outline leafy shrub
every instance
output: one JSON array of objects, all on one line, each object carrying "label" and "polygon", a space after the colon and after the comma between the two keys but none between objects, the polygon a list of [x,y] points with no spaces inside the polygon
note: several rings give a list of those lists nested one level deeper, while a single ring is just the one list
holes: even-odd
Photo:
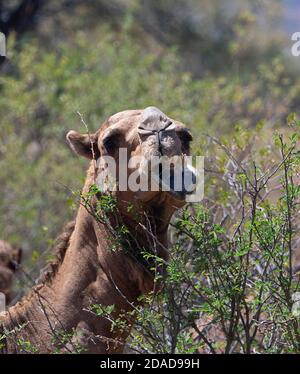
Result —
[{"label": "leafy shrub", "polygon": [[[293,130],[290,135],[274,134],[273,161],[263,168],[266,161],[262,146],[254,147],[241,158],[236,143],[229,148],[216,140],[217,145],[226,153],[227,165],[224,171],[219,174],[230,188],[225,198],[211,202],[207,199],[204,204],[187,207],[174,223],[173,240],[170,263],[166,264],[168,271],[162,292],[157,295],[152,294],[142,297],[143,304],[132,312],[136,317],[136,323],[127,345],[133,350],[142,353],[192,353],[196,352],[217,353],[297,353],[300,349],[299,310],[299,277],[294,272],[293,255],[299,249],[297,245],[297,234],[299,227],[299,205],[300,189],[297,184],[299,165],[299,123],[292,114],[288,120]],[[221,153],[216,149],[215,167],[223,165],[218,160]],[[124,327],[125,315],[114,324]],[[253,159],[257,151],[261,156]],[[148,253],[147,258],[156,255]],[[160,275],[158,281],[162,282]]]}]

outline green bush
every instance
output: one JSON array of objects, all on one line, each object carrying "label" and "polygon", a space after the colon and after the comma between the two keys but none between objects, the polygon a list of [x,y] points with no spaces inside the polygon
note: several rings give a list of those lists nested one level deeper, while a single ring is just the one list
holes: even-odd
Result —
[{"label": "green bush", "polygon": [[[299,136],[300,122],[290,115],[289,122],[294,132],[286,138],[280,132],[274,136],[275,143],[272,151],[273,163],[263,156],[257,156],[262,150],[262,145],[240,157],[237,144],[232,142],[230,148],[216,140],[217,146],[226,153],[227,165],[219,175],[230,186],[225,197],[211,201],[207,198],[202,204],[187,207],[174,223],[171,259],[167,266],[168,271],[161,294],[142,297],[143,305],[137,306],[133,313],[137,319],[128,344],[131,350],[142,353],[300,353],[299,306],[300,295],[299,276],[293,272],[293,256],[295,251],[299,251],[298,243],[300,189],[297,183],[297,171],[299,167]],[[223,165],[218,162],[220,151],[215,149],[215,168]],[[117,326],[122,325],[122,319],[115,322]],[[210,184],[212,190],[220,183]],[[155,255],[148,253],[147,258]]]}]

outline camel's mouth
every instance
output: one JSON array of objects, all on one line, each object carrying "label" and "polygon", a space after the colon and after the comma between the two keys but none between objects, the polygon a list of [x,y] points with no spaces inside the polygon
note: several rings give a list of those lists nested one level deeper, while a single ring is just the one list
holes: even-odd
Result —
[{"label": "camel's mouth", "polygon": [[172,189],[168,190],[170,191],[167,191],[168,194],[177,200],[184,201],[185,201],[186,197],[191,193],[184,191],[176,191]]},{"label": "camel's mouth", "polygon": [[[161,195],[162,200],[167,195],[178,201],[185,201],[197,191],[197,185],[199,181],[197,170],[191,164],[182,164],[182,156],[176,156],[178,161],[179,162],[170,162],[168,158],[157,157],[153,162],[152,158],[148,160],[144,158],[139,164],[138,168],[133,170],[128,180],[128,184],[121,188],[120,177],[117,183],[117,188],[121,191],[130,191],[134,193],[136,198],[142,200],[145,202],[150,201],[156,196],[159,200],[161,198],[157,195]],[[134,180],[138,180],[138,184],[130,183]]]},{"label": "camel's mouth", "polygon": [[186,200],[187,196],[191,195],[195,192],[196,186],[196,174],[194,168],[188,168],[181,170],[178,172],[176,171],[176,167],[169,172],[167,180],[163,175],[162,169],[160,169],[158,177],[158,183],[161,191],[166,191],[170,195],[177,200],[183,201]]}]

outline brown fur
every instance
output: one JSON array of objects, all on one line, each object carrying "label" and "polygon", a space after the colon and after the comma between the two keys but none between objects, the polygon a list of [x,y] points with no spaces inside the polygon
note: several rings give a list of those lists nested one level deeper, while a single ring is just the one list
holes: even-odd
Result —
[{"label": "brown fur", "polygon": [[[91,303],[115,306],[114,317],[131,310],[141,294],[155,290],[154,277],[147,264],[142,259],[141,250],[145,248],[167,260],[167,230],[170,219],[175,210],[184,205],[184,201],[167,192],[150,192],[136,193],[129,191],[121,192],[117,191],[115,195],[117,203],[116,211],[108,215],[106,223],[99,221],[81,204],[78,210],[75,226],[70,225],[59,241],[57,252],[58,260],[49,266],[48,270],[40,280],[40,284],[32,289],[31,293],[19,303],[9,309],[4,317],[0,319],[2,329],[6,335],[6,351],[10,353],[29,351],[20,342],[29,341],[34,349],[41,353],[50,353],[60,346],[65,352],[76,351],[75,344],[80,343],[89,353],[115,353],[123,350],[128,331],[111,331],[111,322],[105,318],[96,316],[88,310]],[[149,137],[141,139],[136,131],[141,120],[142,110],[121,112],[111,117],[95,134],[85,135],[70,132],[67,137],[73,149],[78,153],[90,159],[95,155],[104,154],[108,148],[104,146],[107,137],[114,136],[113,141],[114,146],[110,151],[115,158],[117,147],[126,147],[129,155],[145,153],[150,155],[157,151],[157,144]],[[166,139],[166,147],[168,153],[181,154],[187,143],[181,131],[185,126],[176,121],[176,131]],[[112,229],[118,233],[120,223],[128,228],[128,234],[124,243],[112,251]],[[92,161],[82,193],[87,192],[99,173],[103,172],[102,168],[97,169]],[[67,332],[73,336],[66,345],[61,332]],[[94,197],[90,202],[92,211],[96,209],[98,198]],[[133,209],[128,210],[129,203]],[[127,321],[129,325],[133,322]]]},{"label": "brown fur", "polygon": [[6,299],[6,303],[9,304],[13,297],[12,284],[14,275],[21,260],[22,250],[19,248],[14,247],[8,243],[0,239],[0,291],[5,295]]},{"label": "brown fur", "polygon": [[70,221],[65,227],[63,231],[57,238],[54,246],[52,251],[54,256],[54,260],[48,263],[46,267],[42,269],[40,277],[37,279],[36,283],[41,284],[45,283],[50,284],[53,279],[57,273],[58,270],[64,259],[66,251],[68,247],[70,239],[75,227],[75,221]]}]

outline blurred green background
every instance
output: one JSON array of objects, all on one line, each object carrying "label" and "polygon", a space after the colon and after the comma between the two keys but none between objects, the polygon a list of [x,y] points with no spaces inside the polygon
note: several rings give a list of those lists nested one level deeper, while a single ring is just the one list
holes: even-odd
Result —
[{"label": "blurred green background", "polygon": [[86,132],[76,112],[81,112],[91,131],[95,130],[110,115],[125,109],[142,108],[151,105],[157,106],[169,115],[186,123],[195,136],[194,148],[201,152],[202,133],[230,138],[235,127],[252,128],[263,123],[270,133],[292,112],[299,112],[300,92],[300,59],[291,55],[291,34],[300,30],[300,6],[296,1],[260,0],[128,0],[46,1],[36,0],[14,1],[0,1],[0,30],[7,35],[7,57],[0,62],[0,238],[23,247],[27,264],[34,262],[49,247],[66,222],[74,216],[74,206],[70,191],[79,189],[83,184],[87,162],[72,154],[65,142],[65,133],[71,129]]}]

